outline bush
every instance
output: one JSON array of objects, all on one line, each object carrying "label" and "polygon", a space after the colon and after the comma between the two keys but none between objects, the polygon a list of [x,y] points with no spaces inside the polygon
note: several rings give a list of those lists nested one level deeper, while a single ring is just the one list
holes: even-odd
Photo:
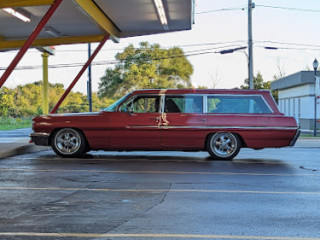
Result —
[{"label": "bush", "polygon": [[26,128],[31,127],[32,122],[31,118],[18,118],[4,117],[0,117],[0,130],[9,130],[22,128]]}]

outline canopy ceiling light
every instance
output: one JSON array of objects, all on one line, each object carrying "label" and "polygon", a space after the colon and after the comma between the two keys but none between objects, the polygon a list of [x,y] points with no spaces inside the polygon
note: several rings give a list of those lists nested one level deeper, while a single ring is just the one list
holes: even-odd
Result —
[{"label": "canopy ceiling light", "polygon": [[31,20],[31,19],[30,15],[26,13],[26,12],[11,8],[3,8],[3,10],[15,17],[19,19],[24,22],[30,22]]},{"label": "canopy ceiling light", "polygon": [[164,27],[165,28],[169,27],[168,26],[168,22],[165,11],[162,0],[154,0],[155,5],[160,19],[161,23]]}]

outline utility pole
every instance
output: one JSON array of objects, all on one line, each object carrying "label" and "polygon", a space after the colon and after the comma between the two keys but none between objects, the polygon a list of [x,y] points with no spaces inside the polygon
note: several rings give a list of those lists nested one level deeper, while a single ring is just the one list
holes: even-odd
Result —
[{"label": "utility pole", "polygon": [[253,76],[253,48],[252,31],[252,10],[255,6],[254,2],[253,4],[252,1],[253,0],[248,0],[248,71],[249,85],[249,89],[254,89]]},{"label": "utility pole", "polygon": [[[92,79],[91,66],[91,62],[88,68],[88,74],[87,91],[87,96],[89,103],[89,112],[92,112]],[[91,55],[91,43],[88,43],[88,59],[90,59]]]}]

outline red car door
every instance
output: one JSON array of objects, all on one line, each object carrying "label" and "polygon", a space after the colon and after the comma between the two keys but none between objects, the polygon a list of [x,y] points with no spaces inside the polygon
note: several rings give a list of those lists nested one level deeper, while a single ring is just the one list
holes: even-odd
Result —
[{"label": "red car door", "polygon": [[109,125],[110,123],[109,142],[112,148],[119,149],[131,149],[140,150],[161,149],[160,141],[161,143],[160,112],[159,106],[160,100],[160,95],[144,95],[142,96],[135,96],[126,101],[118,110],[117,112],[110,114]]},{"label": "red car door", "polygon": [[203,112],[203,96],[199,95],[184,95],[180,96],[173,95],[175,96],[166,96],[164,103],[164,112],[161,117],[162,119],[162,144],[165,149],[200,149],[204,148],[204,142],[206,134],[206,116]]}]

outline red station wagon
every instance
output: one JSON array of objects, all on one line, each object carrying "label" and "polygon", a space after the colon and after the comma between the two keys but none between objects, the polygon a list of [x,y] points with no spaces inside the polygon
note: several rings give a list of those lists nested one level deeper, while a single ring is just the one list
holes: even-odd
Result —
[{"label": "red station wagon", "polygon": [[294,145],[300,133],[299,127],[295,118],[286,116],[279,112],[276,104],[269,91],[262,90],[191,90],[141,90],[135,91],[125,96],[103,111],[94,113],[56,114],[40,116],[33,119],[33,132],[30,136],[36,145],[52,146],[53,150],[62,157],[70,157],[79,156],[91,150],[111,150],[122,151],[145,150],[172,150],[195,151],[208,151],[213,159],[231,160],[237,155],[241,148],[251,148],[255,149],[270,148],[276,148]]}]

